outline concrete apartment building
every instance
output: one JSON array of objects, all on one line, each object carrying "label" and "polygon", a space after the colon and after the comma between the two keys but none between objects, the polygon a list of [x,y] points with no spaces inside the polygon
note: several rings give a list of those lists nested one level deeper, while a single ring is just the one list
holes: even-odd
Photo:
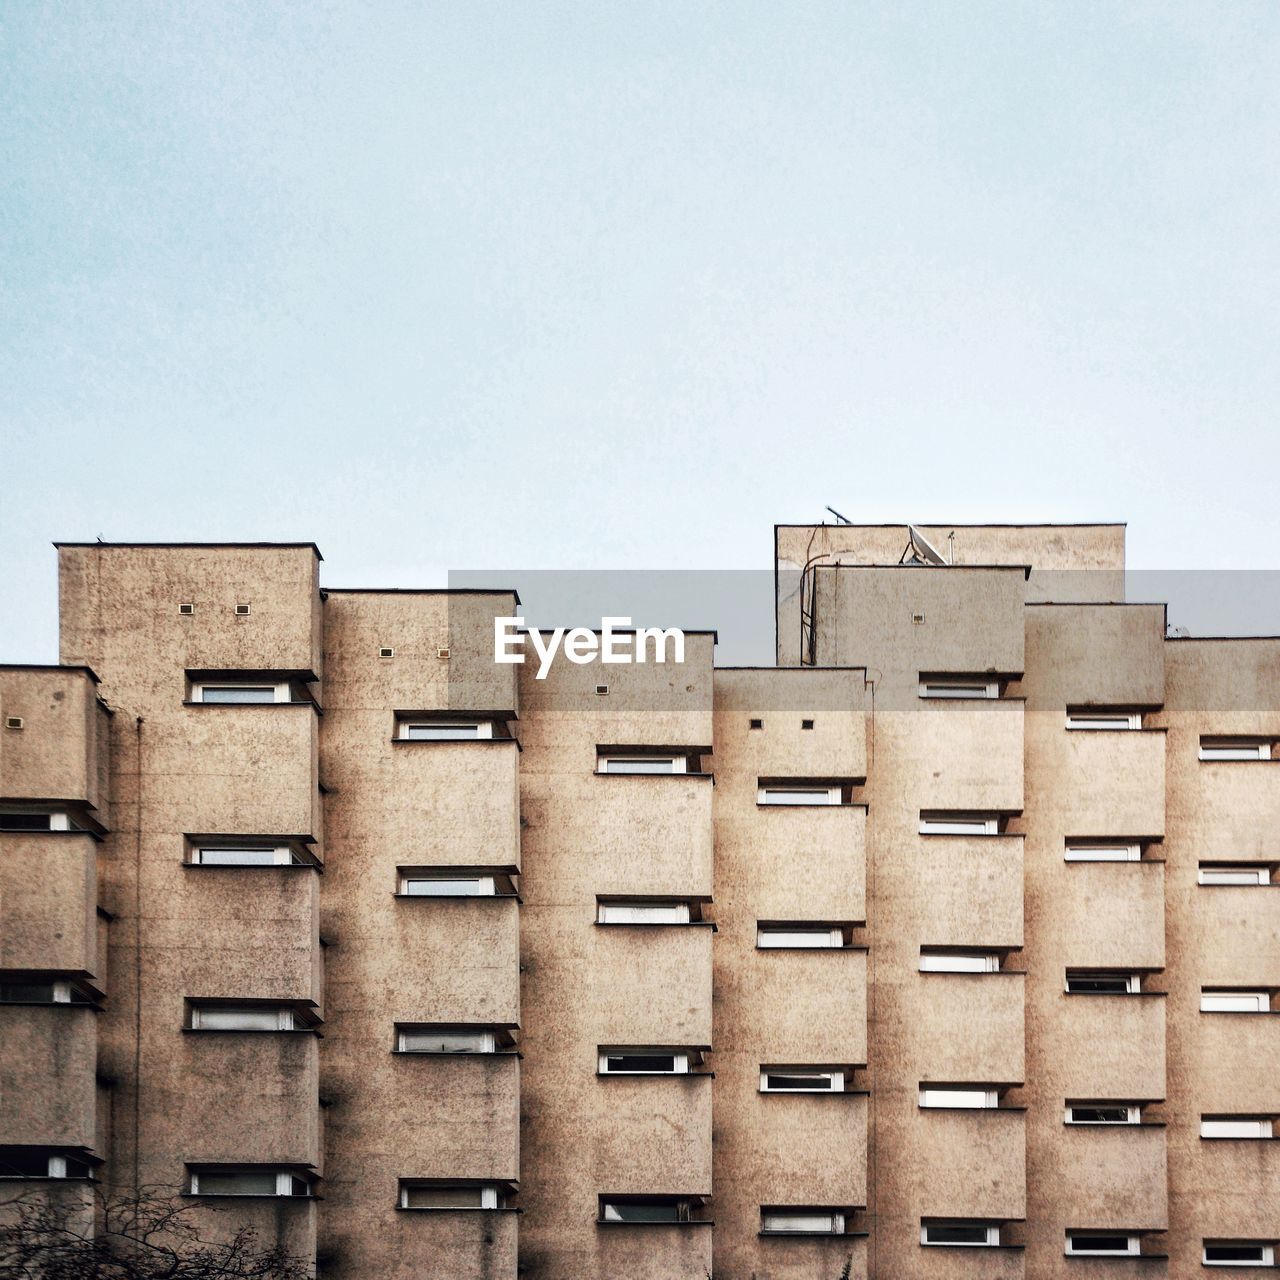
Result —
[{"label": "concrete apartment building", "polygon": [[0,667],[0,1196],[24,1190],[87,1205],[93,1182],[171,1185],[208,1210],[211,1234],[248,1222],[329,1277],[451,1280],[820,1280],[851,1277],[1104,1280],[1274,1268],[1280,1243],[1280,895],[1280,678],[1280,639],[1169,638],[1162,604],[1125,603],[1123,526],[780,526],[775,530],[777,668],[716,668],[712,633],[688,633],[683,663],[495,665],[493,620],[520,613],[515,593],[322,589],[314,545],[60,545],[61,664]]}]

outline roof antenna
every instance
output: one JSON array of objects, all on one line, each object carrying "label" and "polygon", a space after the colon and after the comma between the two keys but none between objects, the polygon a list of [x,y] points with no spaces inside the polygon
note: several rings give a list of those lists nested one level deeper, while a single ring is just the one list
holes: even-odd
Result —
[{"label": "roof antenna", "polygon": [[835,516],[838,524],[846,525],[850,525],[853,523],[847,518],[830,506],[826,506],[825,509]]}]

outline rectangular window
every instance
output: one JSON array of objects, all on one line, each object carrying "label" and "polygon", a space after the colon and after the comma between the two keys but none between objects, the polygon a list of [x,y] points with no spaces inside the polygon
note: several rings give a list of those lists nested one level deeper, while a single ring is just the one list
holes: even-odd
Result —
[{"label": "rectangular window", "polygon": [[985,835],[999,834],[1000,819],[998,815],[991,814],[936,812],[922,811],[920,815],[919,828],[920,834]]},{"label": "rectangular window", "polygon": [[192,1029],[211,1031],[283,1031],[292,1030],[296,1027],[293,1008],[271,1006],[214,1007],[193,1005],[190,1012]]},{"label": "rectangular window", "polygon": [[1092,844],[1085,843],[1075,844],[1068,843],[1065,848],[1065,860],[1069,862],[1136,862],[1141,860],[1141,847],[1138,843]]},{"label": "rectangular window", "polygon": [[641,775],[682,774],[687,773],[687,758],[681,755],[661,756],[620,755],[610,756],[598,756],[597,773]]},{"label": "rectangular window", "polygon": [[691,922],[691,905],[687,902],[657,902],[636,900],[603,902],[598,903],[598,922],[606,924],[686,924]]},{"label": "rectangular window", "polygon": [[1271,885],[1271,870],[1269,866],[1258,867],[1243,865],[1230,866],[1222,865],[1207,865],[1202,863],[1199,868],[1198,881],[1200,885]]},{"label": "rectangular window", "polygon": [[400,737],[405,740],[422,741],[456,741],[485,740],[493,738],[493,722],[488,720],[454,722],[432,721],[418,722],[400,721]]},{"label": "rectangular window", "polygon": [[1202,1117],[1200,1128],[1201,1137],[1209,1139],[1271,1139],[1273,1135],[1273,1121],[1269,1118],[1220,1117],[1216,1118]]},{"label": "rectangular window", "polygon": [[1000,690],[999,681],[984,677],[930,677],[919,682],[919,697],[924,698],[955,699],[965,700],[982,699],[998,699]]},{"label": "rectangular window", "polygon": [[403,1053],[446,1054],[473,1054],[494,1053],[496,1049],[496,1036],[494,1032],[478,1030],[437,1030],[429,1029],[402,1029],[397,1032],[397,1051]]},{"label": "rectangular window", "polygon": [[1065,1114],[1065,1123],[1073,1125],[1138,1125],[1141,1121],[1141,1107],[1133,1104],[1075,1104],[1067,1107]]},{"label": "rectangular window", "polygon": [[202,846],[193,849],[192,860],[195,865],[256,867],[299,864],[303,861],[288,845],[274,846]]},{"label": "rectangular window", "polygon": [[919,1088],[919,1106],[923,1108],[958,1109],[994,1109],[998,1107],[998,1090],[987,1089],[932,1086]]},{"label": "rectangular window", "polygon": [[306,1178],[291,1171],[266,1168],[226,1168],[200,1170],[191,1172],[191,1193],[197,1195],[242,1196],[306,1196],[310,1194],[310,1185]]},{"label": "rectangular window", "polygon": [[22,981],[6,980],[0,982],[0,1002],[21,1003],[53,1003],[58,1004],[89,1003],[88,999],[68,981]]},{"label": "rectangular window", "polygon": [[1126,1255],[1136,1255],[1140,1253],[1140,1239],[1139,1235],[1110,1232],[1068,1231],[1066,1238],[1065,1254],[1070,1255],[1105,1256]]},{"label": "rectangular window", "polygon": [[1086,709],[1077,710],[1067,709],[1066,728],[1072,729],[1115,731],[1141,730],[1142,726],[1142,714],[1136,712],[1130,713],[1091,711]]},{"label": "rectangular window", "polygon": [[808,1211],[779,1209],[775,1210],[761,1210],[761,1232],[765,1234],[822,1234],[839,1235],[845,1233],[845,1213],[837,1211]]},{"label": "rectangular window", "polygon": [[1210,1012],[1249,1013],[1270,1011],[1270,994],[1264,991],[1201,991],[1200,1011]]},{"label": "rectangular window", "polygon": [[1140,982],[1140,975],[1134,973],[1077,971],[1067,973],[1065,990],[1069,993],[1084,994],[1104,994],[1111,995],[1139,993],[1141,989]]},{"label": "rectangular window", "polygon": [[598,1056],[598,1069],[601,1074],[652,1075],[689,1074],[689,1056],[687,1052],[656,1050],[637,1050],[633,1051],[601,1051]]},{"label": "rectangular window", "polygon": [[600,1201],[600,1217],[602,1221],[632,1223],[669,1223],[693,1221],[690,1201],[671,1198],[612,1198],[602,1197]]},{"label": "rectangular window", "polygon": [[496,1209],[500,1207],[503,1198],[497,1185],[434,1185],[402,1181],[400,1185],[400,1207],[407,1209]]},{"label": "rectangular window", "polygon": [[841,787],[795,785],[795,786],[770,785],[758,787],[757,803],[762,806],[837,806],[841,804]]},{"label": "rectangular window", "polygon": [[1271,1267],[1275,1265],[1275,1245],[1260,1243],[1236,1242],[1204,1243],[1202,1260],[1205,1266],[1218,1266]]},{"label": "rectangular window", "polygon": [[919,972],[969,973],[986,973],[999,971],[1000,957],[998,952],[930,952],[922,951],[919,958]]},{"label": "rectangular window", "polygon": [[0,1146],[0,1179],[27,1179],[50,1178],[88,1179],[91,1172],[88,1162],[79,1156],[54,1149],[32,1146]]},{"label": "rectangular window", "polygon": [[1271,760],[1271,741],[1262,739],[1217,739],[1201,737],[1199,749],[1199,759],[1203,761],[1228,761]]},{"label": "rectangular window", "polygon": [[289,682],[242,682],[238,683],[220,682],[197,682],[192,684],[192,701],[200,703],[233,704],[237,705],[252,704],[287,703],[292,700]]},{"label": "rectangular window", "polygon": [[921,1244],[935,1246],[959,1246],[988,1247],[1000,1245],[1000,1228],[995,1225],[956,1222],[923,1225],[921,1229]]},{"label": "rectangular window", "polygon": [[402,874],[400,878],[400,896],[435,896],[442,897],[465,896],[493,896],[495,892],[495,878],[491,875],[453,875],[412,872]]},{"label": "rectangular window", "polygon": [[789,948],[830,949],[844,947],[843,932],[840,928],[789,926],[759,926],[757,933],[757,948]]},{"label": "rectangular window", "polygon": [[80,830],[65,811],[22,812],[18,811],[0,812],[0,831],[21,832],[38,832]]},{"label": "rectangular window", "polygon": [[798,1068],[762,1068],[760,1075],[760,1092],[817,1093],[843,1093],[845,1086],[845,1073],[841,1070],[833,1070]]}]

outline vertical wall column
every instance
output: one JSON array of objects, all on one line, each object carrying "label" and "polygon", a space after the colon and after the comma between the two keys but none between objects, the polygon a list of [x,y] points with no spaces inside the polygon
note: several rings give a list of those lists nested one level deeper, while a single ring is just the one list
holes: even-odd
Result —
[{"label": "vertical wall column", "polygon": [[113,919],[108,965],[111,998],[101,1021],[101,1071],[117,1083],[111,1094],[112,1152],[104,1177],[116,1187],[159,1186],[180,1193],[234,1197],[234,1215],[210,1214],[203,1228],[212,1235],[253,1224],[261,1241],[307,1259],[314,1255],[316,1179],[322,1174],[316,1024],[322,1017],[318,867],[323,858],[322,807],[318,780],[320,629],[317,552],[309,545],[264,547],[64,546],[59,550],[63,658],[98,665],[111,718],[114,828],[107,840],[100,899]]},{"label": "vertical wall column", "polygon": [[[867,952],[864,944],[866,807],[858,799],[867,769],[863,671],[718,670],[715,675],[716,1009],[715,1269],[731,1276],[838,1276],[849,1261],[851,1276],[867,1277]],[[817,799],[825,793],[824,803],[770,803],[774,799]],[[830,785],[799,789],[814,778]]]},{"label": "vertical wall column", "polygon": [[[0,674],[0,1044],[0,1176],[68,1179],[68,1186],[38,1182],[49,1196],[78,1200],[106,1152],[107,1137],[99,1120],[97,1011],[107,984],[98,913],[97,850],[108,824],[108,712],[97,695],[97,678],[88,668],[4,667]],[[14,1181],[5,1188],[18,1195],[32,1188]]]},{"label": "vertical wall column", "polygon": [[[705,771],[712,740],[712,635],[687,633],[684,664],[613,665],[557,663],[542,681],[532,665],[521,667],[522,743],[521,795],[525,856],[522,954],[526,1049],[522,1132],[527,1174],[522,1186],[522,1275],[539,1280],[598,1275],[623,1280],[704,1280],[712,1265],[708,1204],[711,1194],[712,934],[706,920],[712,889],[712,777]],[[654,1073],[612,1072],[608,1058],[637,1053],[685,1068]],[[645,913],[655,903],[670,907],[658,921]]]},{"label": "vertical wall column", "polygon": [[493,617],[517,611],[509,593],[331,592],[325,605],[327,703],[322,746],[322,775],[329,791],[323,925],[327,943],[328,1019],[322,1064],[329,1169],[319,1253],[325,1276],[514,1280],[517,1263],[517,1195],[520,1185],[520,839],[518,709],[514,668],[492,663]]}]

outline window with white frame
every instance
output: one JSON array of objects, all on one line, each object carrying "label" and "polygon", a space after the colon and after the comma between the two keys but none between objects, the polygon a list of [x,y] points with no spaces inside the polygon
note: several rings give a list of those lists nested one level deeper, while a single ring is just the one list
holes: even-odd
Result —
[{"label": "window with white frame", "polygon": [[401,1179],[399,1190],[399,1204],[402,1209],[464,1210],[495,1209],[503,1207],[504,1195],[502,1188],[495,1184],[456,1184],[421,1182]]},{"label": "window with white frame", "polygon": [[998,972],[1000,967],[1000,956],[998,952],[990,951],[957,952],[947,951],[926,951],[922,950],[919,957],[919,972],[957,973],[983,973]]},{"label": "window with white frame", "polygon": [[1000,828],[1000,815],[985,813],[966,813],[943,811],[921,811],[919,821],[919,834],[976,835],[998,835]]},{"label": "window with white frame", "polygon": [[1095,1126],[1110,1125],[1137,1125],[1141,1123],[1141,1105],[1130,1103],[1086,1102],[1069,1104],[1065,1110],[1065,1123],[1071,1125]]},{"label": "window with white frame", "polygon": [[1085,708],[1068,708],[1066,715],[1066,728],[1076,730],[1129,731],[1142,729],[1142,714],[1138,712],[1127,712],[1096,710]]},{"label": "window with white frame", "polygon": [[202,681],[192,681],[191,690],[192,702],[241,705],[252,704],[287,703],[292,701],[292,693],[289,681]]},{"label": "window with white frame", "polygon": [[1270,1012],[1270,993],[1266,991],[1225,991],[1202,990],[1199,1009],[1204,1012],[1245,1013]]},{"label": "window with white frame", "polygon": [[1069,862],[1136,862],[1141,860],[1141,847],[1139,843],[1090,843],[1086,842],[1074,843],[1068,842],[1065,847],[1064,859]]},{"label": "window with white frame", "polygon": [[839,806],[842,802],[842,788],[838,786],[791,784],[771,784],[758,786],[757,805],[770,807],[785,806],[805,807],[820,806]]},{"label": "window with white frame", "polygon": [[27,832],[72,831],[83,830],[66,811],[60,810],[8,807],[0,812],[0,832]]},{"label": "window with white frame", "polygon": [[1273,1120],[1268,1117],[1205,1117],[1200,1121],[1200,1137],[1208,1139],[1269,1139],[1273,1137]]},{"label": "window with white frame", "polygon": [[1275,1246],[1270,1242],[1224,1241],[1214,1242],[1204,1241],[1201,1261],[1206,1266],[1274,1267],[1275,1263]]},{"label": "window with white frame", "polygon": [[497,1048],[497,1037],[495,1032],[481,1029],[421,1028],[406,1028],[397,1030],[397,1053],[443,1054],[493,1054]]},{"label": "window with white frame", "polygon": [[597,921],[603,924],[686,924],[691,922],[691,904],[686,901],[658,901],[637,899],[602,901],[598,902]]},{"label": "window with white frame", "polygon": [[245,1167],[225,1166],[218,1168],[209,1167],[192,1170],[190,1174],[190,1192],[194,1195],[287,1197],[311,1195],[311,1186],[308,1177],[293,1170],[250,1166]]},{"label": "window with white frame", "polygon": [[599,1202],[600,1221],[605,1222],[645,1224],[676,1223],[694,1221],[694,1205],[690,1200],[677,1197],[623,1197],[601,1196]]},{"label": "window with white frame", "polygon": [[762,925],[757,928],[757,948],[775,948],[832,949],[844,947],[843,929],[821,926],[785,925]]},{"label": "window with white frame", "polygon": [[688,1074],[690,1069],[690,1054],[686,1051],[678,1051],[656,1048],[651,1049],[617,1050],[600,1050],[598,1054],[598,1070],[599,1074],[618,1075],[667,1075]]},{"label": "window with white frame", "polygon": [[192,1004],[190,1008],[190,1027],[195,1030],[216,1031],[289,1031],[295,1029],[295,1014],[292,1007],[268,1005],[220,1006]]},{"label": "window with white frame", "polygon": [[1104,1231],[1074,1230],[1066,1232],[1065,1254],[1069,1255],[1090,1256],[1113,1256],[1136,1255],[1140,1253],[1140,1238],[1138,1234]]},{"label": "window with white frame", "polygon": [[419,741],[460,741],[493,739],[493,725],[491,720],[477,719],[473,720],[439,721],[433,720],[422,721],[404,720],[399,721],[399,736],[402,740]]},{"label": "window with white frame", "polygon": [[1000,1230],[999,1225],[958,1221],[953,1222],[921,1224],[921,1245],[940,1246],[994,1247],[1000,1245]]},{"label": "window with white frame", "polygon": [[1079,970],[1066,972],[1065,991],[1073,994],[1118,995],[1139,993],[1141,989],[1141,979],[1138,973],[1119,971],[1090,971]]},{"label": "window with white frame", "polygon": [[0,978],[0,1002],[17,1003],[85,1004],[91,1002],[90,998],[73,983],[65,980],[10,978]]},{"label": "window with white frame", "polygon": [[256,845],[208,844],[200,843],[192,846],[191,862],[196,865],[256,867],[304,864],[304,860],[290,845]]},{"label": "window with white frame", "polygon": [[597,773],[644,775],[683,774],[687,772],[687,756],[675,754],[655,754],[651,755],[627,754],[601,755],[597,756]]},{"label": "window with white frame", "polygon": [[1253,738],[1242,738],[1234,739],[1201,737],[1199,747],[1199,759],[1203,761],[1235,761],[1268,760],[1272,758],[1271,741],[1267,739]]},{"label": "window with white frame", "polygon": [[0,1179],[87,1179],[91,1177],[91,1165],[82,1155],[62,1149],[37,1146],[0,1145]]},{"label": "window with white frame", "polygon": [[1198,870],[1198,882],[1202,885],[1268,885],[1272,883],[1270,865],[1259,866],[1243,864],[1233,865],[1201,863]]},{"label": "window with white frame", "polygon": [[779,1208],[775,1209],[761,1209],[761,1234],[809,1234],[840,1235],[845,1233],[846,1216],[843,1211],[815,1209],[809,1210]]},{"label": "window with white frame", "polygon": [[964,700],[987,699],[999,699],[1000,684],[997,679],[985,676],[930,676],[921,678],[919,684],[919,697],[924,698]]},{"label": "window with white frame", "polygon": [[845,1089],[845,1071],[836,1069],[810,1068],[762,1067],[760,1074],[759,1092],[814,1093],[843,1093]]},{"label": "window with white frame", "polygon": [[399,879],[399,896],[453,897],[466,896],[493,896],[496,892],[496,876],[477,873],[421,870],[402,870]]},{"label": "window with white frame", "polygon": [[997,1109],[999,1104],[998,1090],[968,1086],[923,1086],[919,1087],[919,1107],[924,1108],[951,1109]]}]

